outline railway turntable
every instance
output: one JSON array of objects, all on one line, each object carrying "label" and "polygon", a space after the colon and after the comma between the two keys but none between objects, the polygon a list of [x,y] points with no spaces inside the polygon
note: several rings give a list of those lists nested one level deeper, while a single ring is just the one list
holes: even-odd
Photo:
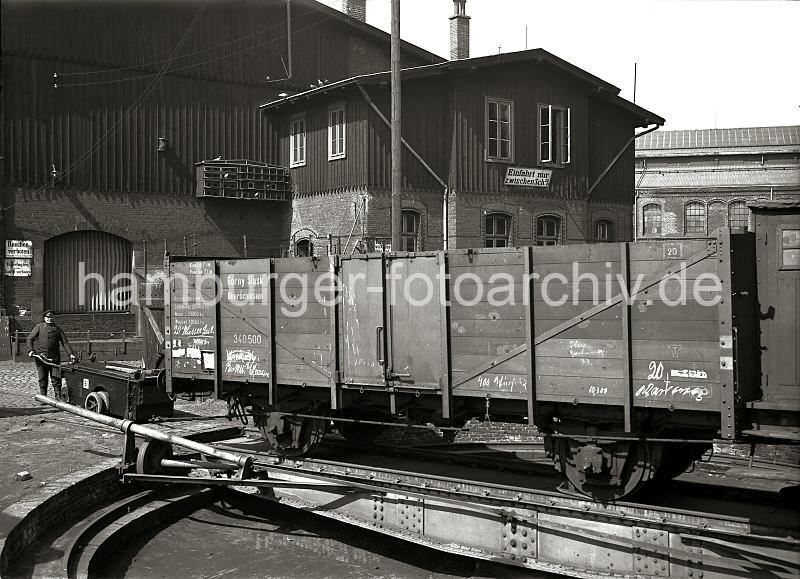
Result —
[{"label": "railway turntable", "polygon": [[41,396],[39,401],[126,431],[126,441],[120,476],[125,483],[140,485],[187,485],[228,488],[351,524],[374,532],[444,551],[525,568],[581,577],[747,577],[760,576],[791,577],[800,574],[800,534],[797,505],[780,494],[714,488],[710,496],[687,485],[676,488],[666,485],[653,500],[602,502],[556,492],[557,478],[543,474],[499,470],[491,460],[481,459],[476,466],[461,463],[455,458],[448,463],[440,456],[425,462],[414,456],[390,455],[381,448],[321,447],[318,456],[291,459],[266,451],[263,440],[240,437],[218,440],[222,434],[208,435],[205,444],[179,436],[180,429],[139,425],[96,414]]}]

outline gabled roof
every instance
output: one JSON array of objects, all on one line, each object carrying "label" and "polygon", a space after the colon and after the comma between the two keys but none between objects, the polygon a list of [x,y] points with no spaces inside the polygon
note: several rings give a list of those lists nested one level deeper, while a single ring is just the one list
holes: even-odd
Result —
[{"label": "gabled roof", "polygon": [[[664,124],[665,120],[659,116],[618,96],[621,89],[559,58],[543,49],[531,50],[458,60],[447,61],[418,67],[403,69],[401,77],[404,80],[442,76],[457,72],[477,70],[504,65],[529,62],[546,63],[582,81],[599,96],[619,106],[640,119],[642,126],[650,124]],[[330,91],[352,85],[384,84],[390,82],[390,71],[356,76],[321,86],[260,105],[262,111],[274,109],[301,100],[312,98]]]},{"label": "gabled roof", "polygon": [[635,144],[637,156],[675,156],[708,154],[713,152],[726,153],[756,152],[753,148],[758,148],[758,152],[789,152],[800,151],[800,126],[776,126],[772,127],[760,127],[659,131],[652,132],[636,139]]},{"label": "gabled roof", "polygon": [[[339,10],[321,3],[316,0],[292,0],[294,6],[306,6],[318,11],[323,14],[328,18],[345,23],[353,27],[360,33],[380,41],[387,42],[390,40],[390,34],[382,30],[350,16]],[[443,58],[418,46],[401,39],[400,46],[402,52],[406,52],[415,56],[420,59],[427,60],[433,63],[437,63],[445,61]]]}]

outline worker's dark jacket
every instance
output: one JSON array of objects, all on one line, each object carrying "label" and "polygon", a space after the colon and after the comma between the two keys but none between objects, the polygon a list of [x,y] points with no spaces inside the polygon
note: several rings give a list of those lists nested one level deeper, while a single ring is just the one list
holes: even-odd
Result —
[{"label": "worker's dark jacket", "polygon": [[73,355],[73,351],[63,331],[59,326],[42,322],[36,325],[29,335],[27,341],[28,351],[33,351],[37,354],[42,354],[46,356],[55,363],[60,363],[60,345],[63,344],[66,350]]}]

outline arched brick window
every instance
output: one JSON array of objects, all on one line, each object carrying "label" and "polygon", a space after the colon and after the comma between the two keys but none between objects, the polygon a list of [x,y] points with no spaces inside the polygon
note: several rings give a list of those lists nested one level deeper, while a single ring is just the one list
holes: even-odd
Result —
[{"label": "arched brick window", "polygon": [[421,250],[419,234],[420,226],[420,212],[412,210],[403,210],[401,216],[401,251],[415,252]]},{"label": "arched brick window", "polygon": [[511,216],[501,213],[487,213],[485,221],[485,247],[507,247],[509,244],[509,236],[511,225]]},{"label": "arched brick window", "polygon": [[295,255],[298,257],[310,257],[314,255],[314,244],[310,239],[306,238],[297,241],[295,245]]},{"label": "arched brick window", "polygon": [[745,202],[743,201],[733,201],[728,208],[728,220],[730,228],[735,228],[746,229],[749,227],[750,211]]},{"label": "arched brick window", "polygon": [[614,223],[610,220],[605,219],[596,221],[595,226],[595,242],[613,242],[615,239],[615,234]]},{"label": "arched brick window", "polygon": [[643,235],[660,235],[662,230],[662,209],[658,204],[652,203],[644,206],[643,211]]},{"label": "arched brick window", "polygon": [[690,235],[707,235],[707,214],[705,205],[700,202],[687,202],[684,208],[684,226],[685,234]]},{"label": "arched brick window", "polygon": [[561,218],[551,215],[538,216],[536,223],[536,245],[540,246],[557,245],[561,243]]}]

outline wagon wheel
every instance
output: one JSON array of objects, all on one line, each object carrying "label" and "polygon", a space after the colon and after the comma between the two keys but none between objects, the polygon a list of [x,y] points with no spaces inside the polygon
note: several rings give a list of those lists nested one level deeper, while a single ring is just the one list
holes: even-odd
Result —
[{"label": "wagon wheel", "polygon": [[107,392],[97,391],[89,394],[85,400],[84,405],[85,409],[100,414],[108,414],[109,405],[108,402],[108,396]]},{"label": "wagon wheel", "polygon": [[562,470],[573,487],[579,492],[595,500],[604,501],[618,500],[635,492],[650,478],[652,466],[650,447],[645,443],[640,441],[593,444],[579,442],[572,439],[561,439],[559,447],[559,457]]},{"label": "wagon wheel", "polygon": [[137,474],[159,474],[163,470],[161,464],[162,459],[172,458],[172,448],[170,444],[160,441],[151,439],[144,442],[138,451],[136,465],[136,470]]},{"label": "wagon wheel", "polygon": [[322,439],[326,424],[325,420],[317,418],[301,418],[273,412],[257,415],[257,425],[263,438],[271,445],[272,449],[285,456],[301,456],[305,454]]}]

